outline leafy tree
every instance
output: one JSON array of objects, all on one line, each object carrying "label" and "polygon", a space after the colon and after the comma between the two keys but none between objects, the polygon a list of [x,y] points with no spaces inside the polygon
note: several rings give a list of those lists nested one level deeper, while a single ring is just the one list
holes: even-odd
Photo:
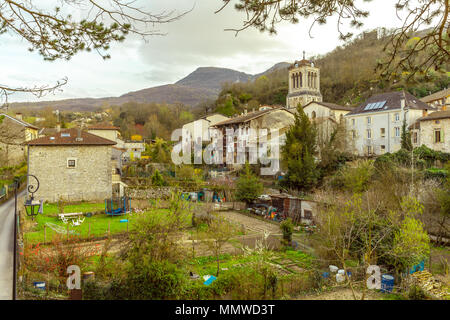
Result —
[{"label": "leafy tree", "polygon": [[283,186],[308,191],[316,185],[319,175],[316,165],[314,156],[316,153],[316,129],[307,116],[300,105],[298,105],[294,123],[286,133],[286,140],[285,144],[282,148],[283,161],[286,165],[287,169],[287,174],[281,182]]},{"label": "leafy tree", "polygon": [[397,262],[397,267],[401,269],[409,268],[427,258],[430,251],[429,238],[420,221],[411,216],[407,216],[402,223],[400,229],[395,233],[392,254]]},{"label": "leafy tree", "polygon": [[225,244],[236,232],[236,227],[222,217],[218,216],[213,216],[206,231],[203,232],[200,236],[203,240],[203,241],[213,253],[216,259],[217,265],[217,269],[216,276],[219,276],[220,268],[220,256],[222,249]]},{"label": "leafy tree", "polygon": [[257,199],[259,195],[263,192],[263,184],[259,181],[258,177],[253,174],[250,169],[250,164],[246,163],[243,174],[239,178],[236,185],[236,189],[235,196],[237,200],[243,201],[250,204],[253,200]]}]

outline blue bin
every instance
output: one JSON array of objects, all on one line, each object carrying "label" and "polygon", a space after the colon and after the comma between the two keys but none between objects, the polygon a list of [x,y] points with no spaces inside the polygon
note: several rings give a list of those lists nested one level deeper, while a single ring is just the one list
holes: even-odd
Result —
[{"label": "blue bin", "polygon": [[381,292],[384,293],[388,292],[389,293],[393,291],[394,283],[394,277],[390,275],[386,274],[383,274],[381,278]]},{"label": "blue bin", "polygon": [[39,282],[33,282],[33,286],[37,289],[44,290],[46,289],[46,283],[42,281],[37,281]]},{"label": "blue bin", "polygon": [[323,272],[322,275],[323,278],[329,278],[329,272]]}]

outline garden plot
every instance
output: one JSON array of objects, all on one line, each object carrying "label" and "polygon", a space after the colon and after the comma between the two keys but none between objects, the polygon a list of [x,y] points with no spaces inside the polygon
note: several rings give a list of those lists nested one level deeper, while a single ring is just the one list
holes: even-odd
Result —
[{"label": "garden plot", "polygon": [[251,234],[263,234],[264,232],[268,232],[273,235],[281,235],[280,229],[278,225],[245,215],[235,211],[223,211],[218,213],[231,222],[244,226],[247,231]]}]

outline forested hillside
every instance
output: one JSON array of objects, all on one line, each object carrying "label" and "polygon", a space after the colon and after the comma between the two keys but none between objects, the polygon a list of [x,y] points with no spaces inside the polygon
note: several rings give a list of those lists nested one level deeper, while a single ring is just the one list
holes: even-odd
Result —
[{"label": "forested hillside", "polygon": [[[417,97],[420,98],[445,88],[450,84],[449,72],[430,71],[429,75],[417,75],[412,81],[406,82],[389,83],[382,81],[379,73],[375,70],[378,62],[384,56],[383,49],[386,39],[383,35],[377,36],[377,31],[363,33],[352,41],[338,47],[331,52],[322,56],[317,56],[312,58],[320,69],[321,78],[320,83],[324,102],[331,102],[346,105],[357,105],[373,94],[393,90],[398,90],[404,88]],[[284,105],[288,91],[288,70],[284,68],[257,78],[254,82],[245,83],[225,84],[215,104],[216,111],[228,115],[239,112],[244,108],[252,109],[264,104],[275,105]],[[414,36],[411,41],[418,39]]]}]

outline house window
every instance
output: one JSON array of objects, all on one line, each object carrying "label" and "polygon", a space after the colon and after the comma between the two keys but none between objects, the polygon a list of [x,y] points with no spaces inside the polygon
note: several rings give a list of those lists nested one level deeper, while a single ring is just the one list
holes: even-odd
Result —
[{"label": "house window", "polygon": [[380,128],[380,134],[383,139],[385,136],[385,128]]},{"label": "house window", "polygon": [[434,124],[435,123],[436,124],[440,124],[440,121],[439,120],[435,120]]},{"label": "house window", "polygon": [[435,143],[439,143],[443,141],[442,140],[441,129],[435,129],[434,134],[434,141]]},{"label": "house window", "polygon": [[75,158],[68,158],[67,161],[67,167],[70,168],[76,168],[77,162]]},{"label": "house window", "polygon": [[372,146],[367,146],[367,154],[370,155],[372,154]]},{"label": "house window", "polygon": [[371,129],[367,129],[367,139],[371,139]]},{"label": "house window", "polygon": [[371,117],[367,117],[367,124],[370,125],[371,123]]},{"label": "house window", "polygon": [[394,117],[396,122],[400,120],[400,118],[399,113],[395,113]]},{"label": "house window", "polygon": [[400,137],[400,127],[395,127],[395,137]]},{"label": "house window", "polygon": [[352,119],[352,126],[355,126],[355,119]]},{"label": "house window", "polygon": [[413,134],[413,143],[416,144],[418,143],[418,134],[419,133],[415,132]]},{"label": "house window", "polygon": [[312,211],[310,210],[304,210],[304,219],[307,219],[311,220],[312,218]]},{"label": "house window", "polygon": [[385,153],[385,145],[381,145],[381,153]]}]

